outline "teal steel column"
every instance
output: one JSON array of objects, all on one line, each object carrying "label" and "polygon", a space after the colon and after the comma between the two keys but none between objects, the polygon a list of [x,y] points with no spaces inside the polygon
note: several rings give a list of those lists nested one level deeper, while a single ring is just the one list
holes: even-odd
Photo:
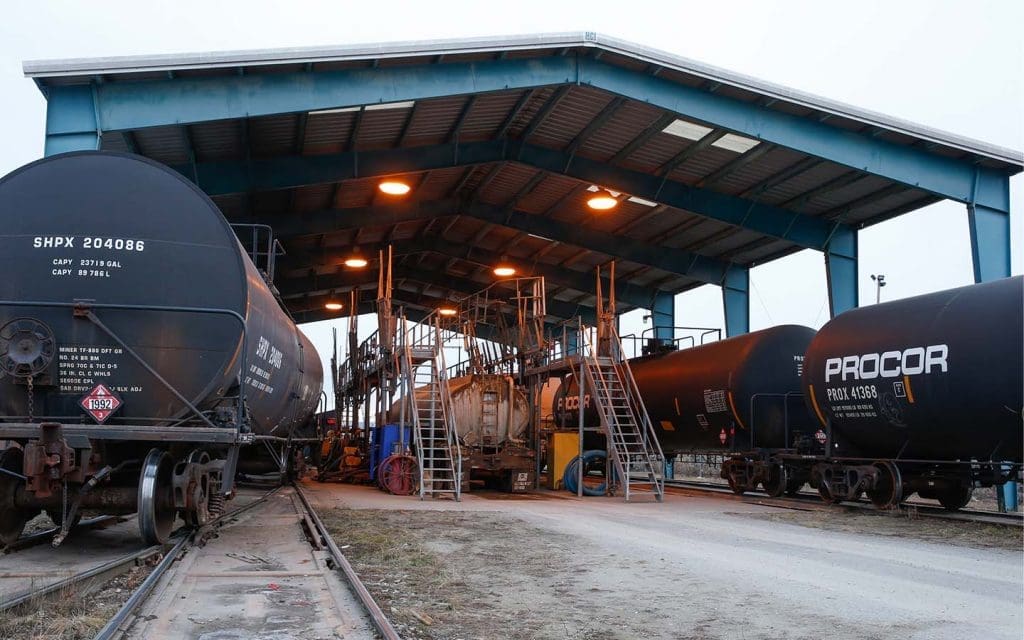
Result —
[{"label": "teal steel column", "polygon": [[566,356],[573,356],[577,355],[579,351],[578,336],[578,328],[572,324],[566,326],[565,333],[566,344],[564,346]]},{"label": "teal steel column", "polygon": [[983,172],[981,167],[975,167],[970,197],[967,204],[974,277],[975,282],[979,283],[1009,277],[1011,269],[1010,254],[1010,217],[1009,176],[1002,176],[995,178]]},{"label": "teal steel column", "polygon": [[825,256],[830,316],[834,317],[846,311],[856,308],[859,302],[858,283],[858,244],[857,231],[849,227],[838,227],[826,246]]},{"label": "teal steel column", "polygon": [[1010,276],[1010,218],[1009,213],[978,204],[968,204],[968,212],[974,279],[976,283],[985,282]]},{"label": "teal steel column", "polygon": [[743,267],[735,266],[730,266],[722,283],[722,288],[726,333],[727,337],[731,337],[744,334],[749,332],[749,270]]},{"label": "teal steel column", "polygon": [[47,98],[46,138],[43,155],[48,156],[71,151],[99,149],[101,132],[98,125],[94,91],[92,85],[50,87]]},{"label": "teal steel column", "polygon": [[674,294],[657,290],[651,308],[651,314],[654,337],[662,345],[669,345],[673,342],[675,322]]}]

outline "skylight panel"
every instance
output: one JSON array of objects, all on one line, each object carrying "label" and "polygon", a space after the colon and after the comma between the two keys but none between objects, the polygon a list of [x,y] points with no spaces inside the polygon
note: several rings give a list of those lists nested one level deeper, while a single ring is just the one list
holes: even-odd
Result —
[{"label": "skylight panel", "polygon": [[740,153],[744,153],[761,143],[759,141],[739,135],[728,133],[711,144],[713,146]]},{"label": "skylight panel", "polygon": [[712,131],[712,128],[701,125],[680,119],[676,119],[668,125],[662,131],[665,133],[690,140],[699,140]]},{"label": "skylight panel", "polygon": [[628,201],[644,206],[653,207],[657,206],[657,203],[652,201],[641,198],[634,196],[629,196]]},{"label": "skylight panel", "polygon": [[389,110],[394,109],[403,109],[410,108],[414,105],[414,101],[406,101],[402,102],[383,103],[367,105],[365,107],[365,111]]},{"label": "skylight panel", "polygon": [[363,108],[360,106],[353,106],[351,107],[347,107],[327,109],[313,111],[309,111],[309,115],[323,115],[356,112]]}]

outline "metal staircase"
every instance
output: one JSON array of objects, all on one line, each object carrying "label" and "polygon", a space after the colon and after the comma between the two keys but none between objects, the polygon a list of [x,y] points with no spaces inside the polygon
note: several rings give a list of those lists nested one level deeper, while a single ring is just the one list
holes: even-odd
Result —
[{"label": "metal staircase", "polygon": [[[664,456],[628,363],[624,358],[621,342],[613,326],[608,325],[604,330],[598,332],[597,344],[589,344],[583,361],[584,379],[607,439],[607,449],[627,501],[634,495],[651,495],[660,503],[664,498]],[[584,340],[595,332],[583,332]]]},{"label": "metal staircase", "polygon": [[403,332],[404,343],[402,369],[405,396],[409,400],[419,471],[420,498],[450,495],[457,501],[461,499],[462,459],[447,380],[443,344],[439,320],[435,313]]}]

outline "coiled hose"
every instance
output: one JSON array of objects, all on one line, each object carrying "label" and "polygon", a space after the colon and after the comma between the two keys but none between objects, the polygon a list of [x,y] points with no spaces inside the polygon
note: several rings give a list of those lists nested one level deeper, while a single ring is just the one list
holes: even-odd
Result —
[{"label": "coiled hose", "polygon": [[[603,450],[588,450],[582,454],[584,478],[589,470],[599,470],[603,472],[606,468],[607,453]],[[578,488],[577,483],[579,472],[580,456],[575,456],[566,466],[562,479],[564,488],[571,493],[577,493]],[[601,496],[605,494],[607,489],[607,478],[600,485],[590,486],[584,483],[582,494],[588,496]],[[612,474],[616,473],[613,468]]]}]

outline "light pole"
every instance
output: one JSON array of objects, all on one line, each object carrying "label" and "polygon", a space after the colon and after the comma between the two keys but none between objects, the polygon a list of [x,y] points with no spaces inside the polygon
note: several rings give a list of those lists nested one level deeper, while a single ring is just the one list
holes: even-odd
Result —
[{"label": "light pole", "polygon": [[885,278],[884,274],[871,274],[871,279],[876,282],[876,304],[880,302],[880,291],[882,287],[886,286]]}]

